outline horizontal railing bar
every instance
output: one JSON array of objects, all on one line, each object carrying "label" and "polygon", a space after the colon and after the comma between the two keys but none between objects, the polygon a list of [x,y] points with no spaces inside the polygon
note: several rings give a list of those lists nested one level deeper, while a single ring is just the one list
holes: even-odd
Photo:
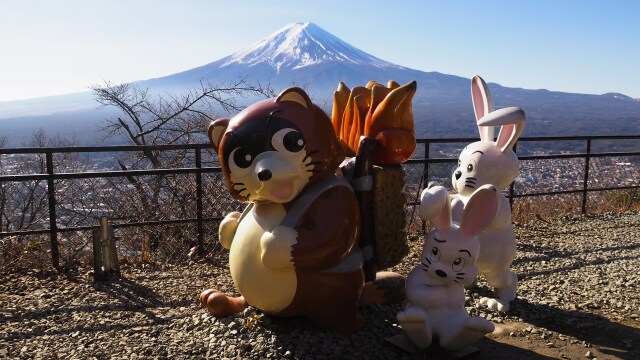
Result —
[{"label": "horizontal railing bar", "polygon": [[[513,197],[515,198],[532,197],[539,196],[562,195],[577,193],[583,193],[585,189],[576,189],[574,190],[563,190],[546,192],[524,193],[514,194]],[[623,190],[640,189],[640,185],[632,185],[628,186],[615,187],[593,188],[589,188],[585,191],[590,192],[595,192]],[[421,203],[414,201],[410,201],[405,205],[410,206],[418,205]]]},{"label": "horizontal railing bar", "polygon": [[636,189],[640,189],[640,185],[629,185],[631,186],[612,187],[594,188],[590,188],[586,190],[588,191],[592,191],[596,192],[601,191],[606,191],[625,190]]},{"label": "horizontal railing bar", "polygon": [[215,173],[221,172],[221,168],[217,167],[203,167],[201,168],[183,168],[161,169],[139,170],[125,170],[103,171],[88,172],[68,173],[58,173],[51,175],[42,174],[12,175],[0,175],[0,182],[16,182],[34,180],[46,180],[51,176],[54,180],[61,179],[99,178],[115,177],[136,176],[168,175],[177,174]]},{"label": "horizontal railing bar", "polygon": [[518,156],[518,160],[534,160],[557,159],[582,158],[590,157],[591,158],[610,157],[633,156],[640,156],[640,152],[609,152],[607,153],[580,153],[564,154],[542,155]]},{"label": "horizontal railing bar", "polygon": [[40,235],[49,234],[50,234],[51,230],[49,229],[43,229],[39,230],[23,230],[7,232],[0,232],[0,238],[14,236]]},{"label": "horizontal railing bar", "polygon": [[458,158],[431,158],[427,160],[418,158],[419,159],[411,159],[407,160],[404,164],[421,164],[430,163],[428,164],[435,163],[442,163],[457,162]]},{"label": "horizontal railing bar", "polygon": [[3,182],[18,182],[29,181],[33,180],[44,181],[48,179],[50,175],[44,174],[17,174],[15,175],[0,175],[0,183]]},{"label": "horizontal railing bar", "polygon": [[[196,223],[198,218],[189,218],[187,219],[159,220],[153,221],[134,222],[117,224],[117,223],[112,224],[112,228],[122,228],[146,226],[155,226],[188,223]],[[0,237],[19,236],[46,234],[50,234],[50,229],[42,229],[40,230],[30,230],[6,232],[0,232]],[[99,224],[94,226],[84,226],[62,227],[58,228],[58,232],[69,232],[93,230],[99,228]],[[206,222],[221,221],[224,217],[221,216],[217,217],[208,217],[202,219]]]},{"label": "horizontal railing bar", "polygon": [[[585,141],[590,139],[595,141],[610,140],[627,140],[640,139],[640,135],[595,135],[591,136],[539,136],[523,137],[519,138],[518,142],[533,142],[556,141]],[[428,143],[433,144],[460,143],[473,142],[481,140],[476,137],[461,137],[459,138],[424,138],[416,139],[416,142],[422,144]]]},{"label": "horizontal railing bar", "polygon": [[[39,153],[43,154],[48,152],[59,153],[69,153],[122,152],[150,150],[180,150],[211,149],[210,143],[196,143],[194,144],[162,145],[119,145],[97,146],[78,146],[56,147],[35,147],[13,148],[0,148],[0,154],[18,154]],[[556,141],[563,140],[571,141],[602,140],[625,140],[640,139],[640,135],[593,135],[591,136],[566,136],[532,137],[522,137],[517,141],[524,142]],[[479,141],[478,137],[461,137],[457,138],[424,138],[416,139],[416,142],[422,144],[428,143],[433,144],[457,143]]]},{"label": "horizontal railing bar", "polygon": [[[112,226],[115,228],[125,228],[141,226],[152,226],[167,225],[176,224],[193,223],[197,223],[197,218],[189,218],[187,219],[160,220],[152,221],[139,222],[121,223],[120,224],[114,223]],[[211,218],[204,218],[203,221],[220,221],[225,217],[213,217]]]},{"label": "horizontal railing bar", "polygon": [[76,173],[57,173],[53,175],[55,179],[67,179],[90,178],[115,177],[134,176],[170,175],[183,174],[194,174],[199,172],[206,173],[212,173],[222,171],[218,168],[176,168],[172,169],[164,169],[142,170],[107,171]]},{"label": "horizontal railing bar", "polygon": [[517,141],[552,141],[565,140],[574,141],[587,140],[589,139],[598,141],[605,140],[625,140],[640,139],[640,135],[592,135],[590,136],[538,136],[526,137],[522,137]]},{"label": "horizontal railing bar", "polygon": [[[540,196],[559,195],[577,193],[583,193],[585,190],[583,189],[577,189],[575,190],[565,190],[545,192],[525,193],[514,194],[514,198],[527,197]],[[587,192],[614,191],[617,190],[621,190],[640,189],[640,185],[631,185],[629,186],[612,187],[596,188],[590,188],[586,189]]]},{"label": "horizontal railing bar", "polygon": [[[542,155],[518,156],[518,160],[537,160],[560,159],[583,158],[589,157],[593,158],[610,157],[635,156],[640,156],[640,151],[638,152],[620,152],[598,153],[582,153],[564,154]],[[444,163],[457,161],[457,158],[432,158],[428,159],[418,158],[406,160],[405,164],[413,164],[436,163]]]},{"label": "horizontal railing bar", "polygon": [[[513,194],[514,198],[526,197],[539,196],[560,195],[563,195],[577,193],[583,193],[585,189],[577,189],[575,190],[562,190],[546,192],[525,193]],[[586,190],[589,191],[589,189]]]},{"label": "horizontal railing bar", "polygon": [[180,150],[211,149],[211,145],[207,143],[198,143],[194,144],[160,145],[143,145],[139,146],[135,145],[121,145],[99,146],[78,146],[56,147],[35,147],[13,148],[0,148],[0,154],[43,154],[48,152],[59,153],[85,153],[108,152],[132,152],[148,150]]}]

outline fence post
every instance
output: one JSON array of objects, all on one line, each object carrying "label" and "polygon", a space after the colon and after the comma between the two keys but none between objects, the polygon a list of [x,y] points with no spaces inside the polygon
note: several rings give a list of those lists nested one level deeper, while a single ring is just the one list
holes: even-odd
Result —
[{"label": "fence post", "polygon": [[59,258],[58,233],[56,214],[55,184],[54,179],[54,173],[52,151],[47,151],[45,154],[46,158],[47,178],[47,189],[49,212],[50,234],[50,238],[52,262],[53,267],[57,269],[60,267]]},{"label": "fence post", "polygon": [[[428,187],[429,169],[430,147],[430,143],[431,142],[427,141],[424,144],[424,167],[422,183],[424,188]],[[424,233],[427,229],[427,225],[425,221],[421,219],[422,230]],[[422,190],[423,189],[418,189],[418,194],[421,194]]]},{"label": "fence post", "polygon": [[197,218],[197,247],[198,255],[202,256],[204,253],[204,240],[203,217],[203,200],[202,177],[202,169],[201,148],[196,146],[195,151],[195,164],[197,169],[196,176],[197,194],[196,192]]},{"label": "fence post", "polygon": [[[424,150],[424,162],[423,183],[423,187],[425,187],[426,188],[428,184],[429,170],[428,170],[430,154],[430,143],[431,142],[427,141],[424,144],[425,149]],[[418,189],[421,190],[423,189]]]},{"label": "fence post", "polygon": [[585,167],[583,185],[583,195],[581,211],[582,215],[586,215],[586,209],[588,193],[588,185],[589,171],[590,159],[591,141],[591,137],[587,137],[587,147],[585,159]]},{"label": "fence post", "polygon": [[[509,199],[510,207],[511,211],[513,211],[514,193],[514,188],[516,180],[515,180],[510,184],[509,189]],[[515,143],[512,149],[516,156],[517,158],[517,151],[516,153],[517,147],[517,143]]]}]

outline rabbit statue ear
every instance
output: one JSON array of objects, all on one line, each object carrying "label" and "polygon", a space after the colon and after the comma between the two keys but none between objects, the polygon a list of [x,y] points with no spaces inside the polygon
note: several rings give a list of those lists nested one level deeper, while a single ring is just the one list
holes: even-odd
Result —
[{"label": "rabbit statue ear", "polygon": [[435,228],[440,229],[445,229],[451,227],[452,222],[450,198],[447,196],[444,206],[441,208],[440,212],[430,219],[430,221]]},{"label": "rabbit statue ear", "polygon": [[486,115],[478,120],[478,126],[502,126],[496,142],[496,145],[504,152],[512,149],[524,129],[526,118],[524,111],[516,107],[510,107],[506,108],[503,108]]},{"label": "rabbit statue ear", "polygon": [[[476,75],[471,79],[471,95],[476,121],[479,121],[483,117],[495,110],[494,104],[487,85],[483,79],[480,76]],[[494,126],[478,126],[481,141],[494,141]]]},{"label": "rabbit statue ear", "polygon": [[497,188],[493,185],[484,185],[476,190],[471,196],[464,208],[462,219],[460,223],[460,227],[463,232],[470,236],[474,236],[488,227],[494,220],[498,210],[499,196]]},{"label": "rabbit statue ear", "polygon": [[420,218],[425,221],[430,221],[435,228],[440,229],[444,229],[450,227],[452,222],[451,213],[451,200],[446,188],[439,186],[432,186],[422,192],[419,213]]}]

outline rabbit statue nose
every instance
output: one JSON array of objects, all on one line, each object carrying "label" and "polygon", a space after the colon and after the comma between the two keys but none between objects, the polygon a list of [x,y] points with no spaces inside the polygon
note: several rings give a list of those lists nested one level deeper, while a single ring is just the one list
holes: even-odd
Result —
[{"label": "rabbit statue nose", "polygon": [[460,179],[461,175],[462,177],[462,172],[460,170],[456,170],[458,171],[455,171],[454,175],[455,175],[456,180]]},{"label": "rabbit statue nose", "polygon": [[439,269],[434,272],[440,277],[445,278],[447,277],[447,274],[443,271]]},{"label": "rabbit statue nose", "polygon": [[264,170],[259,171],[257,175],[259,180],[262,182],[268,181],[268,180],[272,178],[272,174],[270,170],[266,169],[262,169]]}]

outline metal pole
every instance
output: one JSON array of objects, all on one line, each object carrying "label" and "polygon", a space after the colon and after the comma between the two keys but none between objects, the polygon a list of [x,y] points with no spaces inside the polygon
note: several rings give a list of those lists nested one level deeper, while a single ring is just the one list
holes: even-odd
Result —
[{"label": "metal pole", "polygon": [[[429,170],[430,147],[430,143],[431,142],[427,141],[424,144],[424,167],[422,183],[424,189],[428,186]],[[425,221],[421,220],[422,231],[425,232],[427,229],[427,225]],[[422,192],[422,188],[417,190],[419,194]]]},{"label": "metal pole", "polygon": [[590,136],[587,140],[587,147],[585,161],[585,168],[583,186],[583,192],[582,207],[581,209],[582,215],[586,215],[586,209],[588,192],[588,188],[589,168],[590,162],[591,140]]},{"label": "metal pole", "polygon": [[195,152],[195,165],[198,170],[196,173],[196,178],[197,192],[196,196],[197,210],[197,239],[198,255],[202,256],[204,253],[204,240],[203,217],[203,200],[202,177],[202,169],[201,148],[196,147]]},{"label": "metal pole", "polygon": [[56,204],[55,193],[54,172],[52,155],[52,151],[46,151],[46,165],[48,177],[47,178],[47,188],[49,212],[50,232],[50,238],[52,262],[53,267],[57,269],[60,267],[59,259],[58,234],[56,215]]},{"label": "metal pole", "polygon": [[[514,194],[514,187],[516,180],[515,180],[510,184],[509,191],[509,201],[511,210],[513,210]],[[517,147],[517,143],[515,143],[513,147],[514,154],[515,152],[517,157],[516,149]]]},{"label": "metal pole", "polygon": [[[428,166],[429,168],[430,148],[430,142],[428,141],[424,143],[425,150],[424,148],[424,160],[423,183],[423,187],[427,188],[428,182],[429,173]],[[418,189],[421,190],[423,189]]]}]

